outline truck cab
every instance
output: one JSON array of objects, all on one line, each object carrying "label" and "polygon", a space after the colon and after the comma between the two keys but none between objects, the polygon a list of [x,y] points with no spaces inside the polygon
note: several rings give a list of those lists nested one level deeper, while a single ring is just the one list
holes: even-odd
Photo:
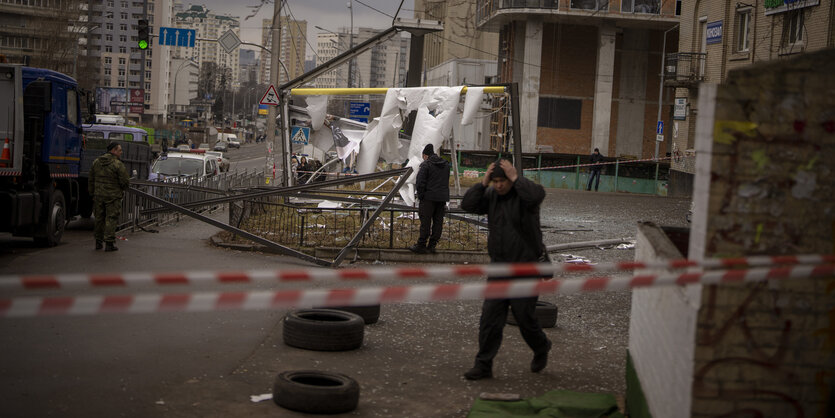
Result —
[{"label": "truck cab", "polygon": [[67,219],[77,213],[80,195],[78,180],[82,147],[80,97],[76,81],[70,77],[54,71],[11,64],[0,64],[0,138],[3,142],[3,150],[0,156],[0,230],[18,236],[32,236],[39,244],[51,246],[60,242]]}]

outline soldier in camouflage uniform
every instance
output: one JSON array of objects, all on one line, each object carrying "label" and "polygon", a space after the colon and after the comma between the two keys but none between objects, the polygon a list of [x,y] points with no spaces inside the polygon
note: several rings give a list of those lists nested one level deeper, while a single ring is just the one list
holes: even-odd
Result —
[{"label": "soldier in camouflage uniform", "polygon": [[115,251],[119,249],[114,245],[116,228],[119,219],[123,195],[129,184],[129,176],[126,168],[120,160],[122,152],[121,145],[112,141],[107,147],[107,152],[95,160],[90,171],[88,190],[94,201],[94,211],[95,221],[94,234],[96,243],[95,248],[100,251],[106,243],[105,251]]}]

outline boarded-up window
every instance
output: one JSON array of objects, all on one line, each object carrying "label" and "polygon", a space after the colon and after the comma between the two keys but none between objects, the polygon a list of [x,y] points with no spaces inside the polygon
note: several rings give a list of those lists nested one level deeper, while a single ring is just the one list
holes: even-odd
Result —
[{"label": "boarded-up window", "polygon": [[538,126],[562,129],[572,129],[579,130],[581,127],[581,119],[582,101],[578,99],[555,98],[541,97],[539,103]]}]

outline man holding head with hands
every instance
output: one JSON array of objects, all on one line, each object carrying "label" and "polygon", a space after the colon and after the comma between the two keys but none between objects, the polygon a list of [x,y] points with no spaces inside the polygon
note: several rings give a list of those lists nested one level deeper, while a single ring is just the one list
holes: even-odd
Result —
[{"label": "man holding head with hands", "polygon": [[[519,175],[514,166],[507,160],[502,159],[491,164],[481,182],[471,187],[464,195],[460,206],[467,212],[488,215],[488,253],[493,263],[538,262],[545,253],[540,224],[540,205],[545,197],[545,188]],[[479,349],[475,359],[474,367],[464,374],[465,379],[476,380],[492,377],[492,364],[501,344],[509,307],[511,308],[522,336],[534,354],[530,370],[535,373],[545,369],[552,344],[541,328],[535,316],[537,296],[513,299],[487,299],[483,303],[479,327]],[[514,279],[507,277],[487,277],[488,281]]]}]

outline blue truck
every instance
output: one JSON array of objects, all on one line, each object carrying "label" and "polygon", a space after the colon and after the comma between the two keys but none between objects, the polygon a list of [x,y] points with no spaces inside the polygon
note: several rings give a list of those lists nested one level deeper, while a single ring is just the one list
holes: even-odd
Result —
[{"label": "blue truck", "polygon": [[[67,221],[78,215],[88,215],[92,208],[91,198],[87,193],[86,171],[82,162],[102,154],[97,150],[93,156],[85,147],[82,122],[82,94],[73,78],[51,70],[1,63],[0,68],[0,140],[3,148],[0,157],[0,232],[9,232],[16,236],[31,236],[41,246],[54,246],[60,243]],[[144,170],[146,174],[148,162],[146,158]],[[147,144],[140,144],[146,148],[150,151]]]}]

